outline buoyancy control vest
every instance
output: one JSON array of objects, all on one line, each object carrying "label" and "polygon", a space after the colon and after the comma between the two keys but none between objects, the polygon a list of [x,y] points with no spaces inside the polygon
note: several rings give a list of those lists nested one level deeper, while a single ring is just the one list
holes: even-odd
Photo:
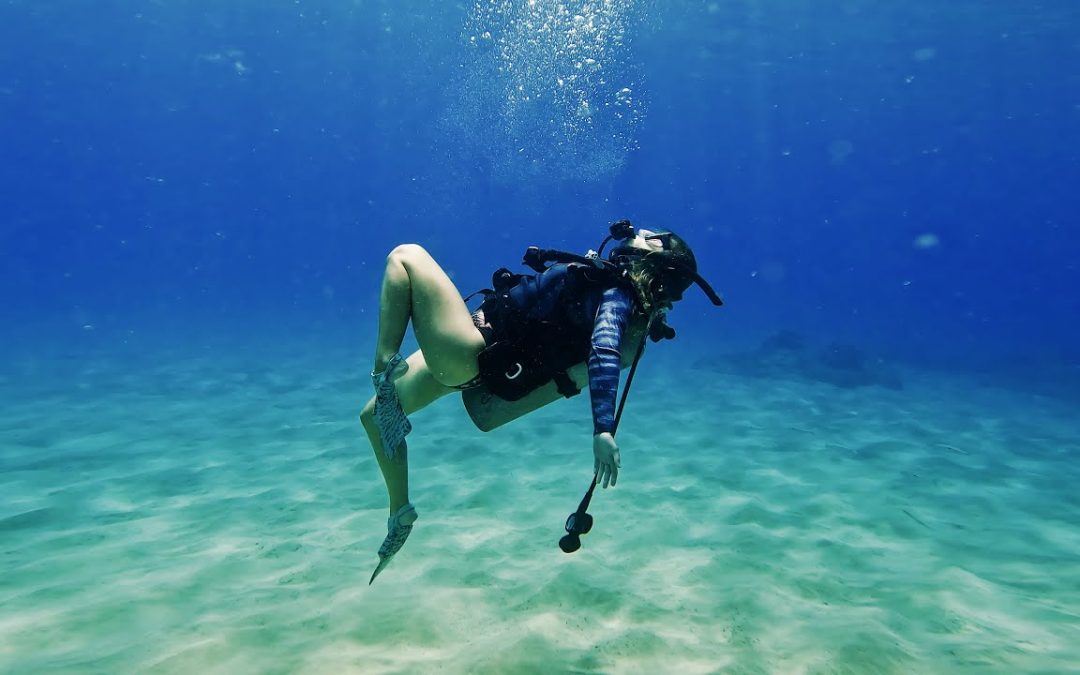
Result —
[{"label": "buoyancy control vest", "polygon": [[565,371],[588,359],[596,312],[605,290],[627,281],[608,270],[584,263],[571,262],[554,264],[533,275],[516,274],[503,267],[493,274],[492,288],[479,291],[486,296],[481,308],[493,329],[495,340],[478,355],[478,362],[481,381],[494,395],[513,402],[554,379],[562,396],[571,397],[581,392]]}]

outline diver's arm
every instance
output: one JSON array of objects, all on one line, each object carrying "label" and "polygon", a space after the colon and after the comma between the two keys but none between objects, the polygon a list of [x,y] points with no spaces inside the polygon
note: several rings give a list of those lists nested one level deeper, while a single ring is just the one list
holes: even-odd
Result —
[{"label": "diver's arm", "polygon": [[594,467],[597,482],[605,488],[616,483],[621,463],[619,449],[614,439],[617,392],[621,367],[620,345],[632,312],[633,301],[628,291],[620,287],[605,290],[595,320],[588,363],[589,380],[594,422],[593,448],[594,454]]},{"label": "diver's arm", "polygon": [[617,394],[621,364],[620,344],[633,308],[633,300],[629,292],[620,286],[604,291],[595,319],[588,362],[589,383],[595,434],[614,432]]}]

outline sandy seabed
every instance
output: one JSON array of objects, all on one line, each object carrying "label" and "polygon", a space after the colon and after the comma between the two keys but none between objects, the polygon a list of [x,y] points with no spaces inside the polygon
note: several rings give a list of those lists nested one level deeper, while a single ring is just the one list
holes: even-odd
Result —
[{"label": "sandy seabed", "polygon": [[597,520],[581,551],[569,556],[557,550],[563,522],[589,484],[592,466],[587,394],[485,435],[473,429],[456,396],[414,415],[410,447],[412,499],[421,516],[407,545],[374,585],[367,586],[386,527],[386,495],[374,458],[355,417],[371,387],[355,354],[307,351],[305,356],[155,354],[133,361],[106,357],[16,363],[0,376],[0,672],[327,673],[1060,673],[1080,670],[1080,435],[1074,407],[1062,400],[977,384],[959,376],[907,371],[904,390],[840,388],[812,381],[756,378],[680,367],[673,361],[643,362],[619,436],[623,465],[618,487],[597,493],[591,511]]}]

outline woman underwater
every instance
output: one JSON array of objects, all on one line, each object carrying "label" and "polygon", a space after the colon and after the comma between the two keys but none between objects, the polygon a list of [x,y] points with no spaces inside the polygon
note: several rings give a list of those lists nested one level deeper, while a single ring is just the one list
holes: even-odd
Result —
[{"label": "woman underwater", "polygon": [[[577,394],[586,374],[592,402],[594,467],[598,484],[615,486],[621,459],[614,437],[616,399],[620,370],[628,363],[626,345],[643,345],[647,334],[655,340],[675,335],[664,322],[664,314],[691,284],[697,283],[717,306],[721,300],[697,273],[696,261],[690,247],[674,233],[637,230],[626,220],[614,224],[598,252],[584,256],[530,248],[524,259],[538,274],[518,275],[499,269],[481,307],[472,314],[451,280],[424,248],[413,244],[399,245],[388,256],[381,291],[378,335],[372,377],[376,393],[360,415],[386,483],[389,499],[388,533],[378,553],[380,560],[371,582],[403,546],[418,516],[408,497],[407,434],[412,430],[407,416],[447,394],[465,391],[467,407],[478,427],[485,431],[559,397]],[[419,349],[405,360],[399,353],[410,319]],[[470,402],[481,401],[503,405],[502,420]],[[619,242],[607,259],[601,257],[605,246],[612,240]],[[508,402],[519,402],[516,411]]]}]

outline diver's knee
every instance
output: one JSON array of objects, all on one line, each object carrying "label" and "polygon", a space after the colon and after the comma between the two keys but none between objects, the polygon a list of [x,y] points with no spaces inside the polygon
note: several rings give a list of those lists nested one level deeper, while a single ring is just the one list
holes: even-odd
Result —
[{"label": "diver's knee", "polygon": [[405,244],[400,244],[390,251],[387,257],[388,263],[393,262],[398,262],[403,264],[410,260],[414,260],[419,257],[428,255],[427,251],[419,244],[407,243]]},{"label": "diver's knee", "polygon": [[375,400],[373,397],[364,407],[360,413],[359,418],[363,426],[368,430],[375,430],[376,428],[374,414]]}]

